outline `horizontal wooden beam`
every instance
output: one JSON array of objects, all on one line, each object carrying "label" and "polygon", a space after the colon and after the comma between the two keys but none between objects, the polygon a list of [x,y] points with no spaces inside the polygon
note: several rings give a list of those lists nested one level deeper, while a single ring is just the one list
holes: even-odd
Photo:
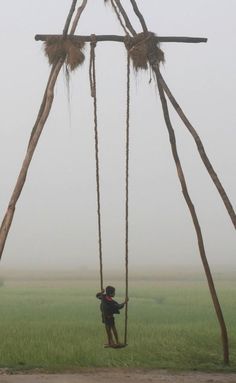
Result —
[{"label": "horizontal wooden beam", "polygon": [[[166,42],[183,43],[206,43],[208,38],[188,37],[166,36],[155,36],[156,42],[161,42],[168,43]],[[125,38],[124,36],[114,35],[96,35],[96,41],[99,42],[113,41],[114,42],[124,42]],[[35,36],[35,40],[38,41],[46,41],[50,38],[54,37],[58,38],[63,36],[61,35],[53,34],[51,35],[39,34]],[[90,35],[86,36],[78,35],[73,35],[75,36],[68,37],[68,38],[81,41],[88,42],[94,41],[92,36]]]}]

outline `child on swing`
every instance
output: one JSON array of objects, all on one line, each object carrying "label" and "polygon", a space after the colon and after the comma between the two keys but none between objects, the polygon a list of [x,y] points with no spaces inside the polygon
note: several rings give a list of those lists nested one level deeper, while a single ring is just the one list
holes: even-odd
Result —
[{"label": "child on swing", "polygon": [[[124,346],[119,341],[117,330],[115,324],[114,314],[119,314],[121,309],[128,303],[128,297],[124,302],[120,304],[112,299],[115,295],[115,288],[112,286],[107,286],[105,290],[104,289],[96,294],[96,297],[101,300],[100,308],[102,313],[102,321],[105,325],[108,340],[108,344],[105,345],[105,347],[109,347],[118,348]],[[113,335],[115,339],[115,343],[113,337]]]}]

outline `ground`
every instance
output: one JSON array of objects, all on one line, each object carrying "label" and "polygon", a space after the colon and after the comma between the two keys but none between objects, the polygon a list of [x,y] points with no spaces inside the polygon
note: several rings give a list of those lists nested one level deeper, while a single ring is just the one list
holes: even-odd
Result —
[{"label": "ground", "polygon": [[2,370],[0,374],[0,383],[122,383],[140,383],[138,382],[147,383],[182,383],[236,383],[236,373],[223,374],[217,373],[187,372],[180,372],[176,373],[160,370],[154,370],[114,369],[96,369],[94,370],[83,370],[83,372],[76,373],[52,374],[41,374],[39,371],[34,373],[25,373],[9,374],[9,372]]}]

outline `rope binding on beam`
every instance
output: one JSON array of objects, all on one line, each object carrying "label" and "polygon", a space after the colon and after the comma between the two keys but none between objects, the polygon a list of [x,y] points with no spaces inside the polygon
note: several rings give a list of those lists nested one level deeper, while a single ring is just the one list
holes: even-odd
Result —
[{"label": "rope binding on beam", "polygon": [[149,62],[154,62],[159,65],[160,63],[165,61],[164,52],[160,48],[156,38],[155,34],[151,32],[142,32],[133,37],[129,36],[126,36],[124,42],[127,49],[132,60],[134,68],[137,72],[140,68],[146,70],[148,67]]}]

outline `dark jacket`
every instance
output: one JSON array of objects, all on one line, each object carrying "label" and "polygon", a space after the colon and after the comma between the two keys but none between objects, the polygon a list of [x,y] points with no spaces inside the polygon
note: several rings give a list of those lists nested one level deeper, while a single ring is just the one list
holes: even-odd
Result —
[{"label": "dark jacket", "polygon": [[106,322],[107,319],[112,319],[114,314],[120,314],[120,308],[121,310],[124,306],[124,303],[120,304],[114,300],[110,297],[103,293],[100,292],[96,294],[96,297],[101,300],[100,308],[102,313],[103,322]]}]

